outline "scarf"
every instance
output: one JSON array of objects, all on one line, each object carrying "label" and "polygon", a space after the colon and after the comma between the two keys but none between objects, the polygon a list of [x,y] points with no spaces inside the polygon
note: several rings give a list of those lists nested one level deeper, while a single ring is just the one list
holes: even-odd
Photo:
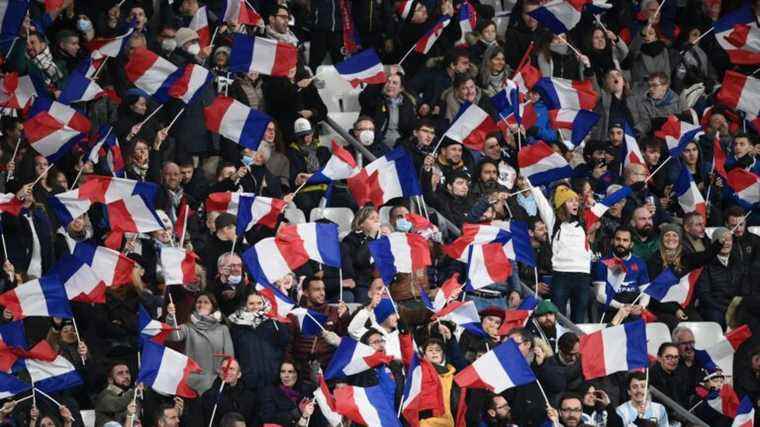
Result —
[{"label": "scarf", "polygon": [[300,393],[292,388],[281,384],[280,389],[287,398],[296,404],[298,404],[300,397]]},{"label": "scarf", "polygon": [[666,47],[664,43],[660,41],[656,41],[649,43],[643,43],[641,46],[641,52],[645,55],[652,57],[658,56]]},{"label": "scarf", "polygon": [[290,31],[283,33],[276,32],[271,26],[267,25],[265,29],[266,35],[276,40],[293,45],[294,46],[298,46],[299,42],[298,38]]},{"label": "scarf", "polygon": [[351,6],[348,0],[339,0],[339,4],[341,19],[341,25],[343,42],[343,46],[341,50],[344,55],[350,55],[356,52],[360,49],[358,35],[355,28],[351,10]]},{"label": "scarf", "polygon": [[228,318],[231,323],[242,326],[249,326],[255,329],[270,318],[266,315],[272,310],[271,304],[267,300],[262,298],[264,305],[261,310],[253,312],[247,311],[245,307],[241,307]]},{"label": "scarf", "polygon": [[33,63],[51,79],[51,80],[56,81],[63,79],[63,74],[55,63],[51,52],[48,46],[43,51],[31,59]]},{"label": "scarf", "polygon": [[190,316],[190,320],[193,325],[202,330],[209,329],[216,326],[221,320],[221,312],[216,311],[210,315],[202,315],[194,310]]},{"label": "scarf", "polygon": [[306,165],[306,173],[313,173],[317,171],[321,168],[318,156],[317,155],[317,148],[310,144],[308,145],[299,145],[296,147],[305,154],[304,158]]}]

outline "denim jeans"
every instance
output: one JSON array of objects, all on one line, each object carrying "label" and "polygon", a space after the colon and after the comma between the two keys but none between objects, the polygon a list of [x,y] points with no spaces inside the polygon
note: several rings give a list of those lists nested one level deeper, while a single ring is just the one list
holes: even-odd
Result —
[{"label": "denim jeans", "polygon": [[589,274],[581,273],[559,272],[555,271],[552,277],[552,282],[551,286],[552,292],[551,300],[558,308],[563,315],[567,315],[567,302],[570,301],[571,314],[569,315],[571,321],[576,324],[581,323],[586,323],[587,319],[587,311],[591,290],[591,279]]}]

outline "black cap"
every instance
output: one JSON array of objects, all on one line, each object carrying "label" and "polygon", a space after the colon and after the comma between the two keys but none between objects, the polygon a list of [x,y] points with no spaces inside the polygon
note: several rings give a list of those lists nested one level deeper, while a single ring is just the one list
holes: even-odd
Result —
[{"label": "black cap", "polygon": [[216,230],[220,230],[228,226],[236,226],[236,216],[226,212],[222,212],[215,220],[215,226]]},{"label": "black cap", "polygon": [[611,130],[615,128],[624,129],[624,123],[618,120],[614,120],[616,121],[612,121],[609,123],[608,130]]}]

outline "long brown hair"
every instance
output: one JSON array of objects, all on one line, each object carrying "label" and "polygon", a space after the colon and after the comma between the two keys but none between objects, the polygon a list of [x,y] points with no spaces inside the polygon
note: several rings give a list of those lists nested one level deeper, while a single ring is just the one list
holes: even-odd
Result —
[{"label": "long brown hair", "polygon": [[677,232],[679,238],[678,242],[678,247],[671,253],[669,249],[665,248],[664,241],[664,235],[664,234],[668,232],[664,232],[660,239],[659,246],[659,250],[662,263],[664,268],[667,266],[671,265],[680,271],[683,267],[682,259],[683,249],[683,245],[681,237]]}]

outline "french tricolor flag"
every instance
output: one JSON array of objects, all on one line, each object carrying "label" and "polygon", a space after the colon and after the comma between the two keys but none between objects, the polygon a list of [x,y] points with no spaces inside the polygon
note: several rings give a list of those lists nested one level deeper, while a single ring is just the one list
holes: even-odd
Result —
[{"label": "french tricolor flag", "polygon": [[2,80],[0,87],[0,104],[6,108],[17,109],[24,109],[28,106],[32,99],[39,96],[31,76],[27,75],[21,76],[14,72],[12,73],[6,73]]},{"label": "french tricolor flag", "polygon": [[188,64],[178,72],[175,79],[169,89],[168,95],[181,101],[186,104],[190,103],[195,99],[195,95],[210,81],[213,76],[208,69],[196,64]]},{"label": "french tricolor flag", "polygon": [[267,316],[279,321],[287,323],[291,320],[287,317],[291,312],[296,304],[291,300],[277,288],[268,284],[256,283],[255,287],[257,292],[270,303],[271,311],[267,313]]},{"label": "french tricolor flag", "polygon": [[9,193],[4,194],[0,193],[0,212],[5,212],[9,214],[14,216],[18,216],[20,212],[23,208],[23,202],[17,198],[15,194]]},{"label": "french tricolor flag", "polygon": [[442,310],[436,313],[433,317],[442,320],[447,320],[465,328],[466,325],[479,324],[481,321],[480,316],[474,302],[470,300],[465,302],[459,301],[455,301],[450,303]]},{"label": "french tricolor flag", "polygon": [[150,315],[142,305],[139,305],[138,312],[138,328],[141,338],[148,339],[157,344],[163,345],[170,333],[176,329],[167,324],[154,319]]},{"label": "french tricolor flag", "polygon": [[451,17],[447,15],[442,15],[439,19],[423,37],[415,43],[414,50],[417,52],[424,55],[428,53],[437,40],[441,35],[446,26],[448,26],[451,21]]},{"label": "french tricolor flag", "polygon": [[279,217],[287,205],[284,200],[258,196],[239,196],[237,216],[237,234],[241,235],[248,231],[256,224],[261,224],[271,229],[275,228]]},{"label": "french tricolor flag", "polygon": [[655,136],[665,140],[667,146],[671,156],[678,157],[688,143],[699,137],[703,132],[701,126],[688,123],[681,120],[677,117],[671,114],[659,130],[655,132]]},{"label": "french tricolor flag", "polygon": [[310,259],[322,264],[335,267],[341,267],[341,257],[339,236],[337,224],[313,223],[294,224],[283,224],[277,231],[276,242],[281,251],[292,257],[301,257],[304,265]]},{"label": "french tricolor flag", "polygon": [[36,389],[38,389],[46,393],[54,393],[82,385],[83,381],[77,372],[75,366],[67,359],[59,354],[53,361],[49,361],[29,358],[24,360],[24,364]]},{"label": "french tricolor flag", "polygon": [[403,0],[398,3],[395,10],[397,14],[398,14],[402,21],[406,20],[412,12],[414,4],[415,4],[415,0]]},{"label": "french tricolor flag", "polygon": [[422,237],[416,234],[395,232],[381,238],[369,242],[369,249],[377,269],[386,284],[390,284],[398,273],[411,273],[421,268],[431,265],[431,260],[429,247],[427,241]]},{"label": "french tricolor flag", "polygon": [[182,248],[168,247],[163,247],[160,251],[160,260],[165,285],[186,284],[196,283],[197,279],[197,275],[195,269],[196,261],[200,258],[193,251],[189,251]]},{"label": "french tricolor flag", "polygon": [[97,142],[90,148],[86,158],[94,164],[99,163],[101,159],[105,157],[105,160],[114,177],[124,177],[125,162],[122,153],[120,145],[112,127],[105,125],[99,129],[97,136]]},{"label": "french tricolor flag", "polygon": [[209,106],[204,108],[204,113],[207,129],[212,132],[220,135],[237,143],[253,150],[257,149],[269,123],[272,119],[267,115],[250,108],[244,104],[230,97],[218,96]]},{"label": "french tricolor flag", "polygon": [[752,401],[749,396],[745,396],[741,401],[737,411],[736,416],[732,424],[732,427],[754,427],[755,412]]},{"label": "french tricolor flag", "polygon": [[745,75],[735,71],[729,70],[725,72],[723,83],[716,97],[716,101],[732,109],[740,111],[744,113],[747,120],[751,121],[756,128],[760,124],[757,119],[760,112],[760,79]]},{"label": "french tricolor flag", "polygon": [[143,342],[141,365],[136,383],[143,383],[159,393],[167,395],[174,395],[185,398],[194,398],[198,395],[187,383],[188,378],[191,373],[199,373],[203,371],[194,360],[176,351],[152,342],[148,340]]},{"label": "french tricolor flag", "polygon": [[78,301],[86,303],[105,303],[105,295],[106,285],[97,275],[87,263],[69,254],[65,254],[51,270],[51,275],[57,275],[59,279],[63,282],[65,290],[69,300]]},{"label": "french tricolor flag", "polygon": [[725,50],[733,64],[742,65],[751,65],[760,63],[760,28],[757,22],[755,12],[749,3],[725,15],[720,19],[715,22],[713,26],[716,39],[721,47]]},{"label": "french tricolor flag", "polygon": [[401,427],[401,423],[397,417],[392,397],[388,395],[381,385],[377,385],[370,387],[344,386],[334,390],[336,405],[336,411],[350,419],[352,421],[361,425],[377,427]]},{"label": "french tricolor flag", "polygon": [[342,425],[343,420],[343,416],[335,411],[336,405],[335,398],[330,391],[321,373],[318,377],[319,386],[313,393],[314,398],[320,410],[320,411],[331,427],[338,427]]},{"label": "french tricolor flag", "polygon": [[584,215],[584,222],[587,230],[591,228],[595,223],[599,221],[608,210],[614,205],[630,196],[632,192],[630,187],[625,186],[598,202],[595,202],[593,206],[585,208]]},{"label": "french tricolor flag", "polygon": [[384,71],[383,66],[374,48],[370,48],[351,56],[342,62],[335,64],[335,68],[342,77],[351,84],[352,87],[356,87],[363,83],[370,84],[383,84],[386,80],[386,75]]},{"label": "french tricolor flag", "polygon": [[31,390],[31,385],[19,380],[15,376],[0,372],[0,399],[6,399],[29,390]]},{"label": "french tricolor flag", "polygon": [[130,179],[105,176],[88,175],[77,191],[79,199],[85,199],[95,202],[107,204],[133,196],[139,195],[150,201],[155,199],[158,189],[158,185],[151,182],[142,182]]},{"label": "french tricolor flag", "polygon": [[62,224],[66,226],[72,221],[87,212],[92,205],[92,201],[85,199],[79,199],[78,190],[71,190],[66,192],[53,195],[48,198],[48,204]]},{"label": "french tricolor flag", "polygon": [[512,329],[525,327],[529,319],[539,302],[533,295],[528,295],[516,309],[506,311],[504,320],[497,333],[501,336],[507,336]]},{"label": "french tricolor flag", "polygon": [[324,374],[325,379],[331,379],[342,378],[360,373],[365,371],[390,362],[393,358],[387,355],[383,352],[376,351],[370,346],[357,341],[349,337],[343,337],[340,344],[333,354],[332,358]]},{"label": "french tricolor flag", "polygon": [[[17,36],[20,31],[21,26],[27,14],[29,6],[29,0],[8,0],[0,3],[0,34],[11,36]],[[23,40],[20,40],[16,43],[23,42]]]},{"label": "french tricolor flag", "polygon": [[471,149],[479,151],[483,150],[485,140],[487,135],[492,132],[498,131],[496,124],[488,113],[475,104],[465,102],[461,107],[456,117],[444,136],[461,143]]},{"label": "french tricolor flag", "polygon": [[101,246],[97,246],[87,242],[78,242],[73,251],[73,255],[84,262],[90,265],[100,279],[105,282],[106,286],[115,286],[130,283],[132,278],[132,272],[135,265],[134,261],[117,251]]},{"label": "french tricolor flag", "polygon": [[558,129],[566,129],[571,130],[571,143],[575,146],[580,145],[591,130],[596,125],[600,118],[599,114],[590,110],[559,109],[549,111],[549,118],[553,128]]},{"label": "french tricolor flag", "polygon": [[441,414],[445,411],[442,396],[442,390],[440,380],[437,372],[431,363],[421,359],[415,351],[412,356],[407,372],[404,389],[401,401],[401,412],[411,427],[419,427],[419,412],[425,410],[429,410],[435,415]]},{"label": "french tricolor flag", "polygon": [[453,242],[442,247],[444,253],[453,259],[466,262],[469,254],[469,249],[471,245],[478,245],[498,242],[504,244],[510,239],[510,233],[503,228],[491,225],[475,224],[465,223],[462,228],[462,234]]},{"label": "french tricolor flag", "polygon": [[82,73],[78,71],[74,71],[69,75],[59,96],[58,101],[65,104],[70,104],[80,102],[85,102],[93,100],[105,93],[103,89],[94,81],[88,78]]},{"label": "french tricolor flag", "polygon": [[678,198],[678,202],[684,213],[696,212],[704,216],[706,215],[706,208],[705,201],[695,182],[690,172],[686,166],[682,164],[680,173],[673,187],[673,189]]},{"label": "french tricolor flag", "polygon": [[727,182],[729,186],[734,192],[741,203],[746,207],[750,208],[754,205],[760,202],[760,177],[751,172],[748,171],[741,168],[735,168],[728,172],[727,173]]},{"label": "french tricolor flag", "polygon": [[508,389],[536,381],[536,377],[515,342],[510,339],[482,355],[469,366],[455,375],[455,381],[460,387],[475,388],[483,388],[495,393],[500,393]]},{"label": "french tricolor flag", "polygon": [[126,76],[135,86],[145,91],[160,103],[164,103],[171,97],[181,100],[185,103],[189,103],[200,88],[204,86],[211,76],[208,70],[196,64],[188,64],[185,68],[181,69],[162,57],[145,48],[136,48],[131,52],[129,62],[125,65]]},{"label": "french tricolor flag", "polygon": [[505,283],[511,274],[512,270],[510,260],[507,254],[505,245],[498,243],[491,243],[480,245],[471,245],[469,249],[467,290],[476,290],[490,285],[496,283]]},{"label": "french tricolor flag", "polygon": [[32,316],[72,318],[73,316],[66,291],[63,284],[57,276],[48,276],[26,282],[0,295],[0,304],[7,310],[13,313],[14,319],[21,319]]},{"label": "french tricolor flag", "polygon": [[733,375],[733,363],[734,355],[738,350],[741,345],[752,337],[752,333],[750,329],[747,325],[743,325],[727,333],[716,343],[704,350],[696,350],[695,357],[698,365],[712,372],[719,368],[727,375]]},{"label": "french tricolor flag", "polygon": [[701,392],[705,389],[701,387],[697,387],[697,396],[703,397],[707,405],[719,413],[729,418],[736,418],[740,403],[738,396],[733,388],[730,384],[724,384],[719,390],[711,389],[703,396]]},{"label": "french tricolor flag", "polygon": [[533,186],[539,186],[572,176],[572,169],[565,159],[558,153],[554,152],[546,143],[541,141],[523,148],[518,154],[518,162],[521,175],[529,179]]},{"label": "french tricolor flag", "polygon": [[702,272],[703,268],[701,267],[692,271],[680,278],[676,277],[670,268],[667,268],[642,290],[642,291],[662,303],[675,302],[684,307],[688,306],[692,300],[696,286],[697,281]]},{"label": "french tricolor flag", "polygon": [[214,193],[210,193],[205,203],[205,208],[207,212],[217,211],[229,213],[237,216],[240,197],[243,196],[253,197],[256,195],[252,193],[234,192],[218,192]]},{"label": "french tricolor flag", "polygon": [[109,225],[112,231],[147,233],[153,231],[164,229],[164,225],[148,201],[141,194],[124,198],[113,202],[106,205]]},{"label": "french tricolor flag", "polygon": [[585,379],[588,380],[609,375],[616,372],[640,369],[648,367],[646,327],[643,319],[621,325],[606,328],[596,332],[582,336],[580,341],[581,363]]},{"label": "french tricolor flag", "polygon": [[627,121],[624,124],[624,138],[625,144],[622,148],[624,153],[623,158],[624,167],[626,168],[632,164],[638,164],[646,167],[646,164],[637,141],[633,130],[630,126]]},{"label": "french tricolor flag", "polygon": [[468,33],[475,31],[478,19],[477,13],[474,7],[470,2],[466,0],[460,5],[457,18],[461,31],[461,38],[456,42],[456,46],[461,47],[466,47],[467,43],[465,37]]},{"label": "french tricolor flag", "polygon": [[282,251],[278,245],[274,237],[261,239],[252,247],[248,249],[243,253],[242,257],[249,271],[257,282],[271,285],[299,267],[298,262],[304,261],[302,257],[296,257],[293,259],[289,254]]},{"label": "french tricolor flag", "polygon": [[208,19],[207,6],[202,6],[197,9],[190,22],[188,28],[193,30],[198,34],[200,47],[204,48],[210,45],[211,39],[211,33]]},{"label": "french tricolor flag", "polygon": [[350,152],[338,144],[333,140],[331,145],[332,149],[332,154],[330,158],[323,168],[315,173],[308,179],[307,184],[327,183],[338,180],[347,179],[357,174],[361,170],[358,166]]},{"label": "french tricolor flag", "polygon": [[296,320],[300,334],[304,336],[316,336],[321,335],[324,325],[327,321],[327,316],[313,310],[301,307],[292,309],[289,315]]},{"label": "french tricolor flag", "polygon": [[542,77],[540,70],[532,65],[529,55],[518,68],[512,79],[517,85],[521,95],[527,95],[530,90],[539,82]]},{"label": "french tricolor flag", "polygon": [[222,16],[222,21],[230,23],[236,23],[244,25],[257,26],[262,22],[262,18],[257,11],[250,7],[246,0],[225,0],[224,3],[222,13],[219,15]]},{"label": "french tricolor flag", "polygon": [[295,46],[286,43],[260,37],[251,37],[240,34],[234,34],[230,62],[230,71],[244,73],[257,72],[275,77],[287,77],[288,71],[297,66],[297,50]]},{"label": "french tricolor flag", "polygon": [[[134,27],[130,27],[126,33],[112,38],[100,38],[94,39],[86,45],[87,48],[90,52],[90,56],[93,60],[98,61],[106,57],[116,58],[122,51],[127,42],[134,31]],[[89,78],[90,74],[86,74]]]},{"label": "french tricolor flag", "polygon": [[529,12],[529,15],[551,30],[555,34],[563,34],[568,32],[576,26],[580,20],[584,6],[591,5],[598,9],[609,9],[611,6],[601,1],[583,0],[552,0],[531,12]]},{"label": "french tricolor flag", "polygon": [[437,291],[430,307],[435,313],[443,309],[447,303],[451,300],[453,296],[462,286],[459,282],[459,273],[455,271],[450,278],[445,281]]},{"label": "french tricolor flag", "polygon": [[578,81],[560,78],[554,78],[544,77],[537,82],[533,89],[538,91],[541,95],[549,110],[594,110],[598,100],[598,95],[593,88],[591,81]]},{"label": "french tricolor flag", "polygon": [[46,157],[49,161],[54,162],[69,151],[71,145],[90,131],[91,123],[83,114],[62,103],[45,98],[41,98],[35,101],[30,112],[30,118],[24,122],[24,134],[31,145],[37,152]]},{"label": "french tricolor flag", "polygon": [[528,224],[522,221],[511,220],[505,227],[511,237],[504,245],[504,250],[510,260],[520,262],[528,266],[536,266],[536,262],[533,248],[532,248],[530,235],[528,231]]},{"label": "french tricolor flag", "polygon": [[422,194],[419,180],[410,155],[403,147],[399,147],[384,156],[377,159],[369,164],[357,174],[348,179],[348,186],[358,205],[362,206],[370,201],[377,206],[381,206],[392,199],[399,197],[407,198]]},{"label": "french tricolor flag", "polygon": [[517,84],[512,80],[506,80],[506,85],[503,89],[493,96],[490,99],[492,105],[501,119],[509,121],[509,118],[512,117],[513,122],[517,124],[521,124],[520,94],[520,90]]}]

